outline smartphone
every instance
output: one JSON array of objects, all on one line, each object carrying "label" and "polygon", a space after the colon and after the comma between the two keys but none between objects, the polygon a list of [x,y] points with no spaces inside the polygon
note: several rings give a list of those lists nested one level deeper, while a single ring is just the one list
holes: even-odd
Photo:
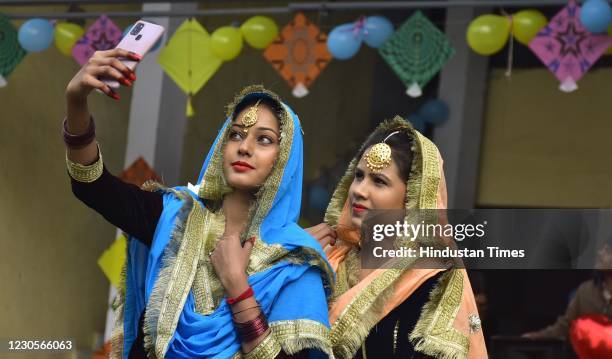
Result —
[{"label": "smartphone", "polygon": [[[165,30],[162,26],[141,20],[139,20],[132,26],[130,30],[121,40],[116,47],[136,53],[144,58],[146,54],[159,40],[162,36]],[[101,80],[113,89],[117,89],[120,87],[120,83],[116,79],[103,78]],[[119,58],[119,60],[132,70],[134,70],[138,62],[136,61],[124,58]]]}]

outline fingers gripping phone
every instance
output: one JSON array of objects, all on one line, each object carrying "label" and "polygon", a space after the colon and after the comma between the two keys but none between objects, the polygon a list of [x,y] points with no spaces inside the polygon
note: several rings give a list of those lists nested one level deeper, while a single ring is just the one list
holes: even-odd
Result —
[{"label": "fingers gripping phone", "polygon": [[[116,47],[133,52],[143,57],[157,43],[164,33],[164,28],[159,25],[141,20],[139,20],[132,26],[130,30],[121,40]],[[103,78],[101,80],[113,89],[117,89],[120,87],[120,83],[116,79]],[[120,61],[133,71],[138,63],[139,62],[125,58],[119,58]]]}]

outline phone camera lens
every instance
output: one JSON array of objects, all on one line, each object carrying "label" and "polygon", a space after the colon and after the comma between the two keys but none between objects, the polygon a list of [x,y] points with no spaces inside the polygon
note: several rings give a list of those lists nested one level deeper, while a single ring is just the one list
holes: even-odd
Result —
[{"label": "phone camera lens", "polygon": [[142,23],[138,23],[138,24],[134,26],[132,30],[130,32],[131,35],[136,35],[141,31],[144,26],[144,24]]}]

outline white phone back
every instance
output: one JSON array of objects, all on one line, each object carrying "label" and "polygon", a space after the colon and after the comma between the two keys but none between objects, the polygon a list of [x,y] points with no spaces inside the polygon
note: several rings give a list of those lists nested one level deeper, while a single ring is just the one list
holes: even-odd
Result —
[{"label": "white phone back", "polygon": [[[129,31],[115,47],[133,52],[144,57],[148,52],[163,35],[164,29],[162,26],[141,20],[139,20],[131,27]],[[110,88],[116,89],[120,87],[119,82],[113,79],[104,78],[100,79],[107,84]],[[134,70],[138,62],[124,58],[119,58],[122,63],[132,70]],[[132,35],[131,32],[141,22],[143,26],[137,35]]]}]

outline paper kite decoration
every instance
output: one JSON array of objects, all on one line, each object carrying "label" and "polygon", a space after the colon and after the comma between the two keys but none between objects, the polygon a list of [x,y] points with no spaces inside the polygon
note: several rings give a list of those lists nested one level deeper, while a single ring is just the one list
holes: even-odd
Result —
[{"label": "paper kite decoration", "polygon": [[121,281],[121,274],[122,268],[126,260],[127,240],[126,236],[122,234],[116,238],[116,239],[110,247],[104,251],[97,261],[98,264],[112,285],[119,288]]},{"label": "paper kite decoration", "polygon": [[18,65],[26,54],[26,52],[20,45],[18,41],[18,33],[16,29],[9,20],[7,16],[0,14],[0,87],[4,87],[6,84],[6,78]]},{"label": "paper kite decoration", "polygon": [[120,178],[122,181],[133,184],[139,187],[141,187],[146,181],[151,180],[161,182],[161,180],[155,172],[143,158],[139,157],[127,168],[121,173]]},{"label": "paper kite decoration", "polygon": [[85,64],[95,51],[101,51],[114,48],[122,38],[123,31],[118,27],[105,15],[101,15],[87,30],[83,37],[77,41],[72,50],[72,54],[76,61],[81,65]]},{"label": "paper kite decoration", "polygon": [[594,35],[587,31],[580,22],[580,8],[573,0],[554,16],[546,27],[541,30],[529,44],[530,48],[555,76],[561,82],[560,89],[565,92],[570,92],[577,89],[576,83],[601,56],[606,52],[612,41],[606,34]]},{"label": "paper kite decoration", "polygon": [[216,57],[210,50],[210,34],[194,19],[188,19],[183,22],[170,39],[167,45],[160,53],[158,61],[162,68],[189,97],[186,112],[188,117],[192,117],[194,113],[191,103],[191,97],[199,91],[221,66],[222,60]]},{"label": "paper kite decoration", "polygon": [[327,36],[302,13],[297,13],[293,20],[286,25],[275,40],[267,47],[263,54],[266,59],[285,80],[293,90],[293,96],[302,97],[308,95],[308,88],[320,74],[330,61],[332,57],[327,48]]},{"label": "paper kite decoration", "polygon": [[417,11],[379,48],[379,52],[395,73],[407,87],[407,94],[412,97],[419,97],[422,93],[422,88],[439,72],[450,57],[454,54],[454,50],[443,33],[424,16],[421,12]]}]

